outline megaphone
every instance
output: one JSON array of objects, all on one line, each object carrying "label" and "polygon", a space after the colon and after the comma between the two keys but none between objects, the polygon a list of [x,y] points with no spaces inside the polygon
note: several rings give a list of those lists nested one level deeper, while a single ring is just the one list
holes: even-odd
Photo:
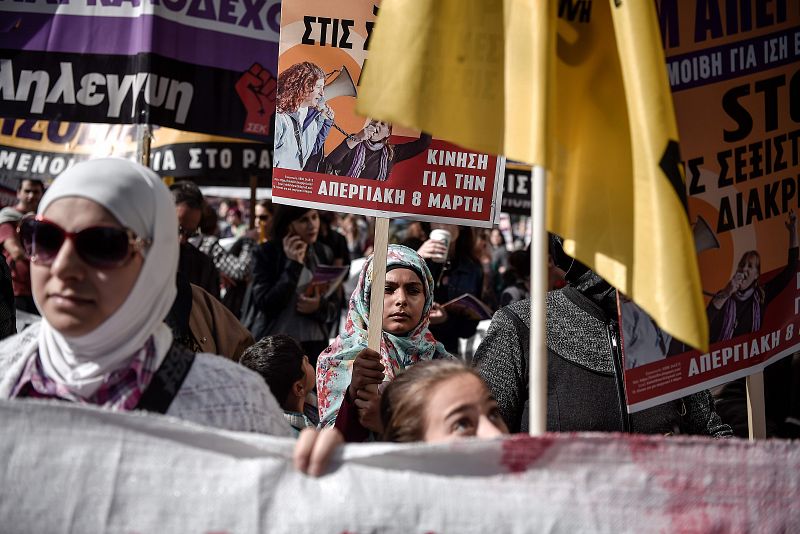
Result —
[{"label": "megaphone", "polygon": [[324,87],[324,95],[326,100],[330,100],[337,97],[344,96],[349,96],[353,97],[357,96],[357,92],[356,87],[349,72],[344,65],[339,71],[339,75]]},{"label": "megaphone", "polygon": [[697,219],[693,227],[693,235],[695,242],[695,247],[697,253],[710,249],[720,248],[719,242],[713,231],[703,217],[698,215]]}]

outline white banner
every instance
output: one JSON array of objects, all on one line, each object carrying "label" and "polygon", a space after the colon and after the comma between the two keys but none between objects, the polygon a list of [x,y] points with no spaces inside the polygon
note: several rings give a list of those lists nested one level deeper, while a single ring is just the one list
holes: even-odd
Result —
[{"label": "white banner", "polygon": [[0,412],[0,531],[17,533],[106,532],[142,533],[375,532],[458,532],[797,532],[800,528],[800,445],[776,440],[760,442],[599,434],[552,434],[538,438],[519,436],[503,440],[463,442],[439,446],[379,444],[347,446],[334,460],[333,473],[317,479],[297,473],[291,465],[293,440],[218,431],[151,414],[120,414],[58,402],[1,401]]}]

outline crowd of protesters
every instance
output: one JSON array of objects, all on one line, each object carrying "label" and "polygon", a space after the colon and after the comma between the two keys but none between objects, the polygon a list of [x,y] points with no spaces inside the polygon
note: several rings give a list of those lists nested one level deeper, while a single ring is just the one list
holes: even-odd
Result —
[{"label": "crowd of protesters", "polygon": [[[183,180],[168,187],[149,169],[125,160],[109,158],[80,163],[61,174],[46,191],[41,181],[21,180],[15,205],[0,211],[0,235],[4,256],[0,298],[0,398],[42,398],[102,406],[114,410],[147,410],[225,429],[297,436],[296,464],[316,475],[340,441],[440,441],[470,436],[485,437],[526,430],[530,256],[525,247],[524,225],[490,229],[399,220],[391,227],[385,287],[373,288],[372,221],[364,217],[261,202],[254,207],[254,221],[248,220],[246,207],[231,199],[212,205],[195,184]],[[565,254],[557,237],[550,238],[550,292],[548,296],[548,429],[556,431],[619,431],[668,434],[687,433],[727,438],[733,431],[718,414],[711,394],[706,391],[628,416],[619,374],[622,367],[609,334],[617,316],[616,291],[597,275]],[[459,342],[476,334],[480,321],[446,304],[468,293],[496,312],[474,359],[460,359]],[[371,293],[384,292],[380,350],[367,348]],[[14,336],[14,308],[43,316],[39,321]],[[321,268],[341,268],[343,274],[325,286],[316,282]]]}]

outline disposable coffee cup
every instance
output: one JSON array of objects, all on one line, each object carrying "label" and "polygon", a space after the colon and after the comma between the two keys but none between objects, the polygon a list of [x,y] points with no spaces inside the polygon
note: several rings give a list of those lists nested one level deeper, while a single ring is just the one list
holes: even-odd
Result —
[{"label": "disposable coffee cup", "polygon": [[[448,230],[440,229],[433,229],[430,234],[430,239],[442,242],[446,250],[449,250],[451,239],[451,234]],[[447,259],[447,252],[446,254],[434,256],[430,259],[435,262],[438,263],[445,263]]]}]

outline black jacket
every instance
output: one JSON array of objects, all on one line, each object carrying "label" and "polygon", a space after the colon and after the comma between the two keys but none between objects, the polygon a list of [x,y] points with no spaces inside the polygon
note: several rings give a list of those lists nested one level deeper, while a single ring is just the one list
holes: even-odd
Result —
[{"label": "black jacket", "polygon": [[[281,333],[272,330],[279,316],[287,314],[300,320],[307,319],[313,320],[314,326],[319,331],[315,334],[309,333],[311,339],[327,340],[331,323],[339,311],[339,300],[333,295],[329,298],[322,297],[318,311],[310,316],[301,317],[292,306],[304,265],[288,259],[281,245],[270,241],[259,246],[254,252],[253,282],[246,295],[242,310],[242,324],[250,330],[257,341],[267,335]],[[321,265],[332,264],[333,254],[329,247],[318,241],[312,245],[315,263]],[[307,265],[311,258],[307,256]],[[308,265],[312,270],[314,265]]]}]

